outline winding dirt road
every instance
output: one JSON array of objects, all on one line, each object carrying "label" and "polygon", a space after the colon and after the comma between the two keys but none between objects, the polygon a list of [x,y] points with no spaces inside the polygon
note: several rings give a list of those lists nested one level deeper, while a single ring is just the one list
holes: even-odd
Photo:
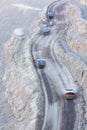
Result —
[{"label": "winding dirt road", "polygon": [[[37,72],[41,82],[45,98],[45,113],[44,120],[42,128],[42,130],[78,130],[77,126],[75,124],[77,117],[76,110],[75,112],[76,103],[73,99],[73,101],[67,101],[64,96],[64,92],[65,88],[70,87],[72,87],[71,82],[70,83],[69,78],[73,83],[73,79],[69,72],[68,71],[68,75],[64,72],[57,59],[56,58],[54,50],[54,44],[55,44],[57,40],[56,37],[61,37],[61,33],[64,34],[64,33],[68,27],[68,23],[69,24],[63,13],[63,10],[65,5],[67,1],[61,1],[51,4],[48,8],[46,14],[46,16],[49,11],[55,11],[55,19],[57,24],[54,25],[54,27],[51,27],[51,34],[47,36],[44,36],[40,34],[38,36],[33,42],[32,47],[32,57],[34,61],[38,60],[36,59],[38,58],[42,58],[46,59],[46,64],[47,62],[45,69],[41,70],[40,70],[35,66],[35,61],[34,63],[35,68]],[[71,80],[70,78],[71,76]]]}]

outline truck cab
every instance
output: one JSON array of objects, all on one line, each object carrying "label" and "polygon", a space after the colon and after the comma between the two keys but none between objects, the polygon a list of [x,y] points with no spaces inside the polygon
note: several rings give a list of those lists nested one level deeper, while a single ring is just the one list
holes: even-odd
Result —
[{"label": "truck cab", "polygon": [[38,66],[41,70],[42,69],[46,66],[46,62],[45,59],[39,59],[37,60],[38,64]]}]

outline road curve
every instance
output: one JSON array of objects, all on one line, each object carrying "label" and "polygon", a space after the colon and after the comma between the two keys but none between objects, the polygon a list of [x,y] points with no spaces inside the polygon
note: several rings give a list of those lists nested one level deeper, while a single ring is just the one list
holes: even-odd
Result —
[{"label": "road curve", "polygon": [[[45,100],[45,114],[42,130],[61,130],[65,129],[69,130],[73,130],[75,125],[76,117],[75,105],[76,105],[74,101],[66,101],[66,100],[63,95],[63,90],[67,85],[70,86],[70,82],[67,80],[69,79],[62,70],[62,69],[55,56],[53,49],[54,40],[53,40],[56,35],[58,35],[55,30],[55,29],[52,28],[51,33],[52,31],[52,35],[46,36],[46,37],[41,35],[37,37],[37,39],[33,42],[32,51],[33,60],[35,61],[38,58],[45,58],[47,62],[47,64],[44,70],[40,70],[36,68],[35,62],[34,61],[35,68],[40,77],[40,78],[42,82],[42,87],[44,92]],[[52,3],[48,10],[47,11],[51,10],[58,11],[58,17],[56,13],[56,20],[60,20],[61,21],[60,19],[64,20],[64,26],[60,22],[59,29],[59,34],[60,36],[60,31],[64,29],[64,32],[67,25],[64,15],[61,12],[64,6],[66,1],[61,1],[63,2],[58,2],[58,5],[53,3],[53,6]],[[59,10],[61,14],[59,15]],[[74,129],[77,130],[77,128]],[[69,113],[71,114],[68,114]]]}]

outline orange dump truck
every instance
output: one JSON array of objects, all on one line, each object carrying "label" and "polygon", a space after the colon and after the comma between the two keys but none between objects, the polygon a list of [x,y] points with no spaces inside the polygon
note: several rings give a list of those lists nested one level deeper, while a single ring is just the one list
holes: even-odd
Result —
[{"label": "orange dump truck", "polygon": [[76,94],[74,90],[70,88],[68,88],[67,90],[66,88],[65,97],[68,99],[74,99],[76,96]]}]

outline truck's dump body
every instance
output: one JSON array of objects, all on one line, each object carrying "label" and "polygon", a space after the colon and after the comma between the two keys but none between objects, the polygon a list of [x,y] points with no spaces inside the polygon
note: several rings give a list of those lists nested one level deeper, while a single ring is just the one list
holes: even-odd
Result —
[{"label": "truck's dump body", "polygon": [[66,91],[65,95],[67,99],[73,99],[77,96],[76,95],[73,89],[66,89]]}]

